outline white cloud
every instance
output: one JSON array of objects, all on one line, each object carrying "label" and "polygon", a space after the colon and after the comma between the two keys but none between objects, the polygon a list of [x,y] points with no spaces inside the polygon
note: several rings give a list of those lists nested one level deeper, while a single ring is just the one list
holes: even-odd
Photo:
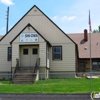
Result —
[{"label": "white cloud", "polygon": [[2,30],[5,30],[7,28],[3,27],[2,26]]},{"label": "white cloud", "polygon": [[66,16],[64,16],[60,19],[63,21],[69,20],[68,19],[68,17]]},{"label": "white cloud", "polygon": [[55,20],[59,17],[57,15],[52,18]]},{"label": "white cloud", "polygon": [[60,19],[63,21],[73,20],[77,17],[75,16],[74,16],[66,17],[68,16],[64,16]]},{"label": "white cloud", "polygon": [[14,1],[13,3],[12,0],[0,0],[1,3],[8,5],[14,5]]},{"label": "white cloud", "polygon": [[72,17],[68,17],[68,20],[73,20],[77,17],[75,16],[70,16]]}]

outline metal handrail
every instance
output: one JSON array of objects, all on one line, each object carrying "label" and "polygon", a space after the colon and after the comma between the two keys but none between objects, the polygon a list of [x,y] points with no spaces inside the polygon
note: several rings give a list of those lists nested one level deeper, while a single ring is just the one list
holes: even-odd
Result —
[{"label": "metal handrail", "polygon": [[16,61],[16,65],[14,73],[16,73],[17,68],[18,70],[19,64],[19,59],[17,57]]},{"label": "metal handrail", "polygon": [[36,61],[34,71],[33,69],[33,73],[36,73],[39,68],[40,63],[40,59],[39,57]]}]

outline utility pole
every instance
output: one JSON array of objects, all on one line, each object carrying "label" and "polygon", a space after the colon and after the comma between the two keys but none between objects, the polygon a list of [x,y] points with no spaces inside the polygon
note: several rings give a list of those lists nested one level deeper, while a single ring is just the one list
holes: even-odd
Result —
[{"label": "utility pole", "polygon": [[7,18],[6,29],[6,35],[8,31],[8,30],[9,18],[9,7],[7,7]]}]

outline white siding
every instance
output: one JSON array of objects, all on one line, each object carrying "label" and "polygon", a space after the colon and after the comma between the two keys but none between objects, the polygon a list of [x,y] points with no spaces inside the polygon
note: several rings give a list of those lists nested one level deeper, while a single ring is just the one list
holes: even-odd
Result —
[{"label": "white siding", "polygon": [[46,43],[40,43],[39,46],[39,53],[40,63],[40,67],[46,67]]},{"label": "white siding", "polygon": [[15,43],[13,43],[12,46],[12,67],[16,67],[16,58],[20,59],[19,58],[19,44]]},{"label": "white siding", "polygon": [[8,61],[8,47],[10,47],[10,45],[0,45],[0,72],[7,72],[11,71],[11,61]]},{"label": "white siding", "polygon": [[[62,45],[62,60],[57,60],[59,61],[53,60],[52,59],[52,48],[51,51],[51,62],[50,60],[51,64],[50,71],[75,71],[75,45],[73,44],[60,44],[61,47]],[[54,44],[52,45],[56,46],[59,44]]]}]

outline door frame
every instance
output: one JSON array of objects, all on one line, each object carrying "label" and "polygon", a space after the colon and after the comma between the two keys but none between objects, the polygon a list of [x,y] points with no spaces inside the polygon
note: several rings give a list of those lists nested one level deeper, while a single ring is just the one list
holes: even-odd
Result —
[{"label": "door frame", "polygon": [[[23,66],[21,64],[21,59],[22,59],[21,55],[22,57],[21,52],[22,52],[24,51],[20,49],[24,47],[28,48],[29,46],[30,50],[30,60],[31,60],[31,55],[32,51],[31,47],[38,48],[38,54],[37,55],[39,59],[39,45],[19,45],[19,66]],[[30,61],[30,65],[28,66],[32,66]],[[36,61],[35,60],[35,62],[36,62]]]}]

